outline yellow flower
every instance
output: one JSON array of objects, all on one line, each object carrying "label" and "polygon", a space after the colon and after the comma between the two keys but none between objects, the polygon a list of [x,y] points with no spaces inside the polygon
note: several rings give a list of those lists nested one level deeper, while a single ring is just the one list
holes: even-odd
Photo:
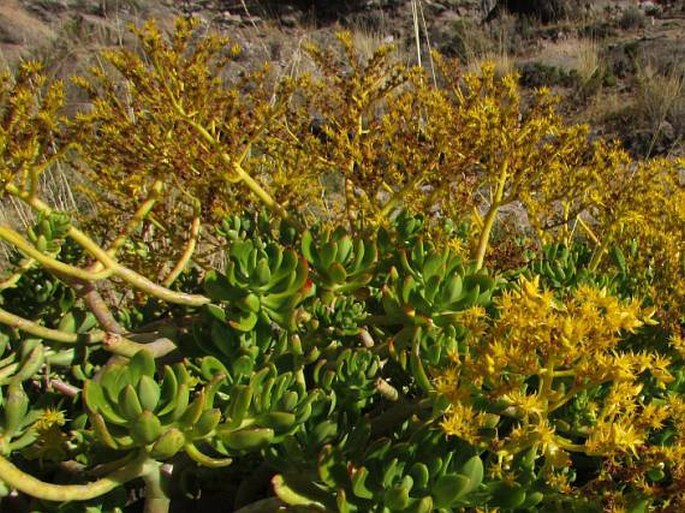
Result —
[{"label": "yellow flower", "polygon": [[46,408],[40,415],[32,426],[39,432],[45,432],[54,427],[58,428],[65,425],[66,421],[63,411],[51,408]]},{"label": "yellow flower", "polygon": [[482,412],[475,411],[473,407],[462,403],[453,403],[450,407],[440,425],[447,435],[456,436],[469,443],[475,446],[480,440],[479,430],[483,427],[487,419],[486,415]]},{"label": "yellow flower", "polygon": [[516,390],[504,395],[501,398],[515,408],[518,416],[521,418],[527,418],[530,414],[541,419],[547,408],[546,401],[538,394],[530,394],[528,395],[519,390]]},{"label": "yellow flower", "polygon": [[481,306],[473,306],[459,313],[459,322],[470,331],[472,336],[476,338],[480,337],[485,331],[487,327],[486,322],[485,324],[486,314],[485,309]]},{"label": "yellow flower", "polygon": [[624,422],[613,422],[609,423],[601,422],[594,427],[585,443],[586,453],[590,455],[612,456],[618,452],[637,454],[637,448],[645,444],[644,434],[631,424]]},{"label": "yellow flower", "polygon": [[671,347],[677,351],[682,358],[685,358],[685,338],[678,331],[674,331],[671,336],[669,340]]}]

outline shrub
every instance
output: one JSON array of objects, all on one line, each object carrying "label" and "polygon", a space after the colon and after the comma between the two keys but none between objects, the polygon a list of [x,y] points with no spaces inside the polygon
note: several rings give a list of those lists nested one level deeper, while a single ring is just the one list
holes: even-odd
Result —
[{"label": "shrub", "polygon": [[623,11],[619,20],[619,25],[622,29],[627,30],[638,28],[644,28],[646,25],[646,15],[639,7],[631,5]]},{"label": "shrub", "polygon": [[[0,479],[5,497],[12,489],[31,500],[32,511],[121,511],[132,488],[143,483],[146,513],[166,513],[172,501],[227,485],[235,509],[267,511],[283,504],[320,511],[422,512],[467,509],[597,511],[609,508],[681,507],[683,500],[683,343],[685,191],[678,180],[683,161],[661,159],[635,163],[615,145],[589,138],[589,127],[564,124],[546,88],[524,104],[514,74],[498,78],[491,63],[474,73],[458,74],[441,58],[443,88],[433,86],[423,72],[394,61],[385,46],[364,61],[354,52],[351,34],[340,33],[337,48],[308,47],[319,74],[271,81],[268,68],[235,76],[227,73],[239,52],[220,37],[195,35],[193,22],[183,20],[167,38],[151,22],[138,30],[141,54],[125,49],[103,54],[104,65],[74,80],[91,98],[92,108],[66,120],[60,115],[64,99],[61,84],[48,84],[37,64],[25,63],[16,76],[2,76],[0,120],[0,179],[3,195],[24,203],[36,213],[36,223],[22,230],[0,225],[0,237],[14,252],[0,287]],[[67,162],[89,178],[97,212],[94,218],[58,210],[43,200],[39,177],[55,162]],[[496,237],[501,210],[521,208],[529,221],[516,237]],[[344,194],[331,196],[318,178],[338,174]]]}]

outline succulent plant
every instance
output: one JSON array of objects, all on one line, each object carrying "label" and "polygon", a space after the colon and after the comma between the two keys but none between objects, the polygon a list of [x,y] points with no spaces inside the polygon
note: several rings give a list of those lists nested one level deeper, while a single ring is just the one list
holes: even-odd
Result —
[{"label": "succulent plant", "polygon": [[448,445],[440,431],[423,426],[411,432],[402,441],[380,438],[360,448],[358,440],[349,439],[336,446],[326,445],[321,449],[316,467],[296,470],[296,466],[276,476],[273,483],[278,496],[290,505],[320,505],[328,510],[346,512],[378,511],[415,513],[482,504],[484,467],[480,457]]},{"label": "succulent plant", "polygon": [[208,388],[204,388],[192,398],[193,386],[190,375],[183,365],[165,366],[163,372],[164,377],[159,385],[155,379],[156,363],[148,351],[140,350],[127,364],[115,363],[105,368],[97,380],[87,380],[84,387],[83,397],[93,428],[101,442],[112,449],[121,450],[130,450],[134,448],[144,448],[152,458],[160,460],[168,459],[183,449],[193,458],[198,456],[198,451],[194,444],[213,436],[221,418],[221,412],[213,406],[213,399]]},{"label": "succulent plant", "polygon": [[345,410],[351,413],[356,409],[363,409],[368,403],[370,397],[377,393],[377,380],[380,374],[381,362],[378,356],[366,350],[355,350],[347,348],[340,350],[335,348],[324,352],[316,362],[312,374],[313,382],[325,390],[333,390],[337,401],[345,405]]},{"label": "succulent plant", "polygon": [[321,295],[325,303],[331,303],[335,296],[345,292],[351,294],[366,285],[373,279],[378,256],[376,241],[358,237],[351,237],[343,227],[332,231],[325,230],[315,238],[309,230],[305,231],[302,237],[302,253],[316,274],[316,284],[323,290]]},{"label": "succulent plant", "polygon": [[390,283],[383,288],[382,304],[389,322],[405,325],[446,326],[458,320],[459,312],[474,306],[488,306],[497,282],[484,271],[480,271],[464,263],[462,258],[455,254],[448,248],[439,252],[419,238],[411,250],[402,250],[399,254],[401,266],[390,273]]},{"label": "succulent plant", "polygon": [[[685,341],[683,335],[683,218],[682,160],[634,162],[618,147],[589,137],[588,127],[564,124],[545,89],[523,102],[514,75],[498,77],[493,66],[436,81],[394,59],[388,46],[361,60],[348,33],[339,35],[340,52],[309,47],[317,73],[270,82],[269,69],[230,73],[238,52],[221,36],[195,33],[196,21],[181,19],[169,39],[151,22],[136,30],[140,52],[117,48],[102,55],[107,64],[73,80],[89,98],[88,109],[66,119],[59,113],[64,97],[60,84],[50,86],[36,63],[24,62],[17,73],[0,73],[0,196],[31,210],[30,226],[0,224],[0,243],[11,248],[0,288],[0,510],[11,490],[45,512],[115,511],[126,506],[127,492],[143,482],[146,513],[168,513],[174,490],[197,495],[207,481],[237,480],[229,489],[248,503],[273,490],[287,504],[334,512],[420,513],[496,509],[504,513],[684,510],[685,469]],[[69,156],[73,173],[83,174],[94,209],[85,215],[62,212],[43,196],[44,171]],[[530,228],[512,227],[512,238],[557,241],[532,255],[515,254],[532,245],[504,245],[496,238],[503,208],[516,202],[527,211]],[[312,113],[324,121],[319,133],[313,134]]]},{"label": "succulent plant", "polygon": [[307,391],[293,372],[283,372],[279,373],[275,365],[271,364],[253,373],[249,382],[244,385],[236,385],[231,388],[228,402],[224,410],[225,421],[218,426],[216,432],[218,450],[226,454],[237,452],[252,451],[280,442],[286,437],[297,431],[300,425],[308,420],[312,411],[312,404],[321,398],[322,394],[318,390]]},{"label": "succulent plant", "polygon": [[229,251],[229,260],[225,274],[212,271],[206,275],[204,287],[207,293],[214,302],[225,302],[230,306],[223,310],[225,314],[218,313],[221,307],[215,305],[207,307],[220,318],[225,317],[226,322],[235,329],[246,332],[251,331],[259,320],[266,323],[273,322],[283,327],[291,326],[294,308],[308,292],[307,286],[308,268],[305,261],[297,255],[294,250],[283,249],[274,243],[267,244],[265,248],[259,248],[250,240],[233,242]]}]

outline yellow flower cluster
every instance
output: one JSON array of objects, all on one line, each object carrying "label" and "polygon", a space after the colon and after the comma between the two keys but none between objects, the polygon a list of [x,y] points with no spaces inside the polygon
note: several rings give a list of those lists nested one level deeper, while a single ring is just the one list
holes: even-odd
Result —
[{"label": "yellow flower cluster", "polygon": [[[546,475],[550,482],[565,481],[558,471],[570,465],[569,453],[576,452],[609,458],[619,458],[645,450],[650,435],[677,417],[673,405],[644,400],[643,379],[646,372],[657,385],[663,388],[672,381],[669,358],[656,352],[626,350],[622,345],[625,337],[651,321],[652,312],[642,309],[637,300],[622,301],[595,287],[582,286],[560,297],[540,287],[539,277],[529,279],[521,278],[516,290],[505,292],[497,301],[497,318],[490,320],[482,316],[465,315],[478,336],[471,339],[467,354],[455,359],[452,366],[440,372],[435,384],[437,392],[449,400],[450,405],[441,424],[446,433],[480,446],[487,446],[500,455],[514,455],[531,449],[543,458]],[[497,415],[515,420],[512,428],[498,431],[494,438],[481,429],[487,425],[492,428],[492,415],[474,408],[474,397],[486,397],[496,409]],[[601,391],[584,403],[584,417],[571,426],[560,413],[580,395]],[[685,412],[682,416],[685,429]]]},{"label": "yellow flower cluster", "polygon": [[42,73],[42,65],[32,61],[27,61],[21,64],[15,78],[8,72],[0,73],[0,197],[5,195],[7,187],[16,187],[19,193],[25,193],[31,196],[37,195],[40,175],[66,150],[57,142],[61,126],[60,110],[64,102],[64,91],[61,82],[47,83],[47,79]]}]

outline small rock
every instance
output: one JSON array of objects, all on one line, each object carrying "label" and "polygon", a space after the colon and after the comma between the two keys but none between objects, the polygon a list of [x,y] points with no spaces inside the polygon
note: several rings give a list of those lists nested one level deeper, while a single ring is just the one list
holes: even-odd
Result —
[{"label": "small rock", "polygon": [[228,11],[224,11],[217,17],[217,21],[226,24],[237,25],[242,24],[243,20],[242,16],[238,14],[234,14]]}]

